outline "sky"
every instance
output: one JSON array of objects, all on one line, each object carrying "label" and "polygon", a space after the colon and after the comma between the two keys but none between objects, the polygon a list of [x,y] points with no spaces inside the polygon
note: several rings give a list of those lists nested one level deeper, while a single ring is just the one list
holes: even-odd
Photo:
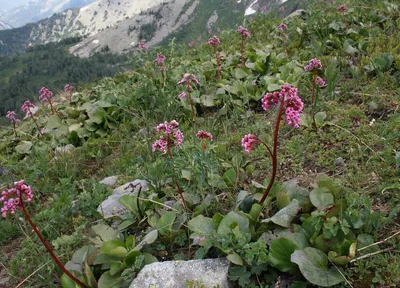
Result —
[{"label": "sky", "polygon": [[6,10],[20,6],[25,4],[29,2],[31,0],[0,0],[0,9],[4,9]]}]

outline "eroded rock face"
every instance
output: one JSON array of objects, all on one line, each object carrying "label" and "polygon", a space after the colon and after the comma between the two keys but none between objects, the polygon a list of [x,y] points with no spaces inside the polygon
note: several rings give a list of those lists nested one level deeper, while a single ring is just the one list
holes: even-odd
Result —
[{"label": "eroded rock face", "polygon": [[185,261],[170,261],[153,263],[144,267],[130,286],[130,288],[186,288],[188,282],[192,282],[194,284],[202,284],[201,287],[208,288],[215,288],[213,287],[226,288],[233,287],[228,278],[229,262],[225,257],[220,259],[209,259]]},{"label": "eroded rock face", "polygon": [[102,214],[105,219],[111,218],[115,216],[119,217],[123,219],[127,211],[125,207],[118,202],[119,198],[125,195],[136,195],[140,191],[147,191],[147,182],[144,180],[140,180],[138,179],[131,182],[129,182],[113,190],[113,194],[110,196],[100,204],[97,210],[100,214]]}]

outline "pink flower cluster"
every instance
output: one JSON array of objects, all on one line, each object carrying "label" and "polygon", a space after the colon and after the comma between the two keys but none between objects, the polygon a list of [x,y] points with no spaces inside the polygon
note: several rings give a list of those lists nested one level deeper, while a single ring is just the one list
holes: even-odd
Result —
[{"label": "pink flower cluster", "polygon": [[324,79],[318,76],[316,82],[316,83],[320,85],[320,87],[325,87],[326,85],[326,83]]},{"label": "pink flower cluster", "polygon": [[308,62],[310,63],[304,67],[304,70],[307,71],[311,71],[320,70],[322,69],[322,65],[320,60],[316,59],[312,59]]},{"label": "pink flower cluster", "polygon": [[19,119],[15,118],[15,112],[13,111],[8,111],[6,115],[6,119],[7,117],[11,122],[13,124],[19,123],[20,121]]},{"label": "pink flower cluster", "polygon": [[281,24],[276,28],[279,30],[283,31],[287,30],[288,26],[287,28],[287,25],[283,24]]},{"label": "pink flower cluster", "polygon": [[144,52],[148,50],[148,49],[145,45],[144,41],[142,40],[140,40],[138,46],[138,48]]},{"label": "pink flower cluster", "polygon": [[289,84],[285,84],[281,87],[281,91],[274,92],[272,93],[268,93],[263,97],[262,102],[262,106],[265,111],[271,109],[271,102],[275,105],[284,100],[284,104],[283,108],[286,115],[285,120],[287,124],[293,127],[298,128],[300,124],[300,113],[303,109],[304,105],[301,99],[297,93],[297,88],[293,87]]},{"label": "pink flower cluster", "polygon": [[183,92],[179,94],[178,97],[179,98],[185,100],[186,100],[187,96],[186,92]]},{"label": "pink flower cluster", "polygon": [[66,84],[64,88],[64,92],[71,92],[74,88],[74,87],[68,84]]},{"label": "pink flower cluster", "polygon": [[26,100],[22,106],[21,109],[22,111],[31,113],[30,108],[32,108],[36,107],[35,105],[28,100]]},{"label": "pink flower cluster", "polygon": [[197,137],[200,139],[210,139],[208,140],[213,141],[213,137],[211,133],[201,130],[196,134],[196,138]]},{"label": "pink flower cluster", "polygon": [[344,12],[348,10],[347,6],[344,4],[339,6],[335,9],[340,12]]},{"label": "pink flower cluster", "polygon": [[213,33],[212,29],[209,29],[208,32],[211,36]]},{"label": "pink flower cluster", "polygon": [[244,136],[241,141],[242,145],[246,152],[251,152],[254,148],[260,141],[254,134],[248,134]]},{"label": "pink flower cluster", "polygon": [[214,35],[214,36],[209,39],[206,44],[214,47],[214,48],[218,47],[218,46],[220,43],[220,41],[218,37]]},{"label": "pink flower cluster", "polygon": [[238,33],[242,34],[242,37],[245,38],[250,38],[251,36],[247,29],[241,26],[239,26],[236,31]]},{"label": "pink flower cluster", "polygon": [[20,196],[24,196],[26,201],[29,202],[32,200],[33,196],[31,187],[24,184],[24,180],[20,180],[20,181],[14,183],[14,188],[12,188],[8,190],[1,193],[0,202],[3,202],[3,206],[0,210],[2,217],[6,218],[8,213],[9,213],[13,215],[21,204],[20,201]]},{"label": "pink flower cluster", "polygon": [[160,52],[157,53],[157,57],[154,61],[153,59],[153,63],[159,64],[160,65],[164,64],[165,60],[166,60],[166,56],[165,56]]},{"label": "pink flower cluster", "polygon": [[159,124],[156,128],[157,132],[161,132],[165,134],[165,136],[163,135],[157,140],[152,144],[152,151],[154,152],[158,150],[159,150],[164,153],[168,152],[167,151],[168,146],[172,142],[175,146],[179,146],[182,144],[184,137],[183,133],[178,129],[176,128],[180,125],[179,124],[176,120],[172,120],[171,122],[166,122]]},{"label": "pink flower cluster", "polygon": [[266,7],[265,5],[261,7],[261,11],[264,15],[267,11],[267,5]]},{"label": "pink flower cluster", "polygon": [[42,103],[47,101],[50,100],[53,95],[53,94],[50,90],[45,87],[42,87],[39,92],[40,94],[39,99],[41,103],[42,101]]},{"label": "pink flower cluster", "polygon": [[187,88],[189,92],[191,88],[191,83],[195,83],[193,84],[198,85],[200,84],[195,75],[187,73],[188,74],[184,74],[183,78],[178,82],[177,83],[178,86],[185,84],[185,85]]},{"label": "pink flower cluster", "polygon": [[202,41],[202,36],[198,36],[197,40],[200,41]]},{"label": "pink flower cluster", "polygon": [[193,41],[190,41],[188,44],[189,47],[192,48],[197,44]]},{"label": "pink flower cluster", "polygon": [[279,11],[280,9],[280,12],[284,12],[285,10],[285,8],[284,7],[280,7]]}]

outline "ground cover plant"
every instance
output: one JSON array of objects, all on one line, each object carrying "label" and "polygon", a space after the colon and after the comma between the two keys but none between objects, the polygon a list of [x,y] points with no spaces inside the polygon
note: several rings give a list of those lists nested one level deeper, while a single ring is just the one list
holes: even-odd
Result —
[{"label": "ground cover plant", "polygon": [[[239,287],[397,287],[400,283],[399,228],[400,106],[400,45],[398,41],[400,6],[393,1],[316,2],[297,15],[283,18],[278,10],[271,15],[259,14],[239,27],[221,31],[217,38],[194,40],[194,47],[174,43],[149,51],[143,42],[131,64],[136,68],[96,82],[72,94],[68,85],[63,95],[52,96],[46,88],[42,90],[43,104],[24,103],[27,118],[19,122],[12,110],[9,115],[10,126],[0,132],[1,187],[4,191],[0,200],[3,218],[0,223],[1,275],[7,275],[10,287],[127,287],[144,265],[158,261],[227,257],[231,263],[229,277]],[[110,175],[118,175],[121,185],[133,179],[146,179],[149,189],[119,199],[128,212],[122,216],[104,220],[97,210],[98,206],[112,191],[98,181]],[[76,279],[71,279],[45,251],[49,248]],[[43,246],[37,232],[51,245]]]}]

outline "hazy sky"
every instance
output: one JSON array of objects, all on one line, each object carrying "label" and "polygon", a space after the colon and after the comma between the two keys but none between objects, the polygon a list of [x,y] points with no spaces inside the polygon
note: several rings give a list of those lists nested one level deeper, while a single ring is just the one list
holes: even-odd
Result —
[{"label": "hazy sky", "polygon": [[31,0],[0,0],[0,9],[10,9],[15,7],[20,6],[24,4],[29,2]]}]

